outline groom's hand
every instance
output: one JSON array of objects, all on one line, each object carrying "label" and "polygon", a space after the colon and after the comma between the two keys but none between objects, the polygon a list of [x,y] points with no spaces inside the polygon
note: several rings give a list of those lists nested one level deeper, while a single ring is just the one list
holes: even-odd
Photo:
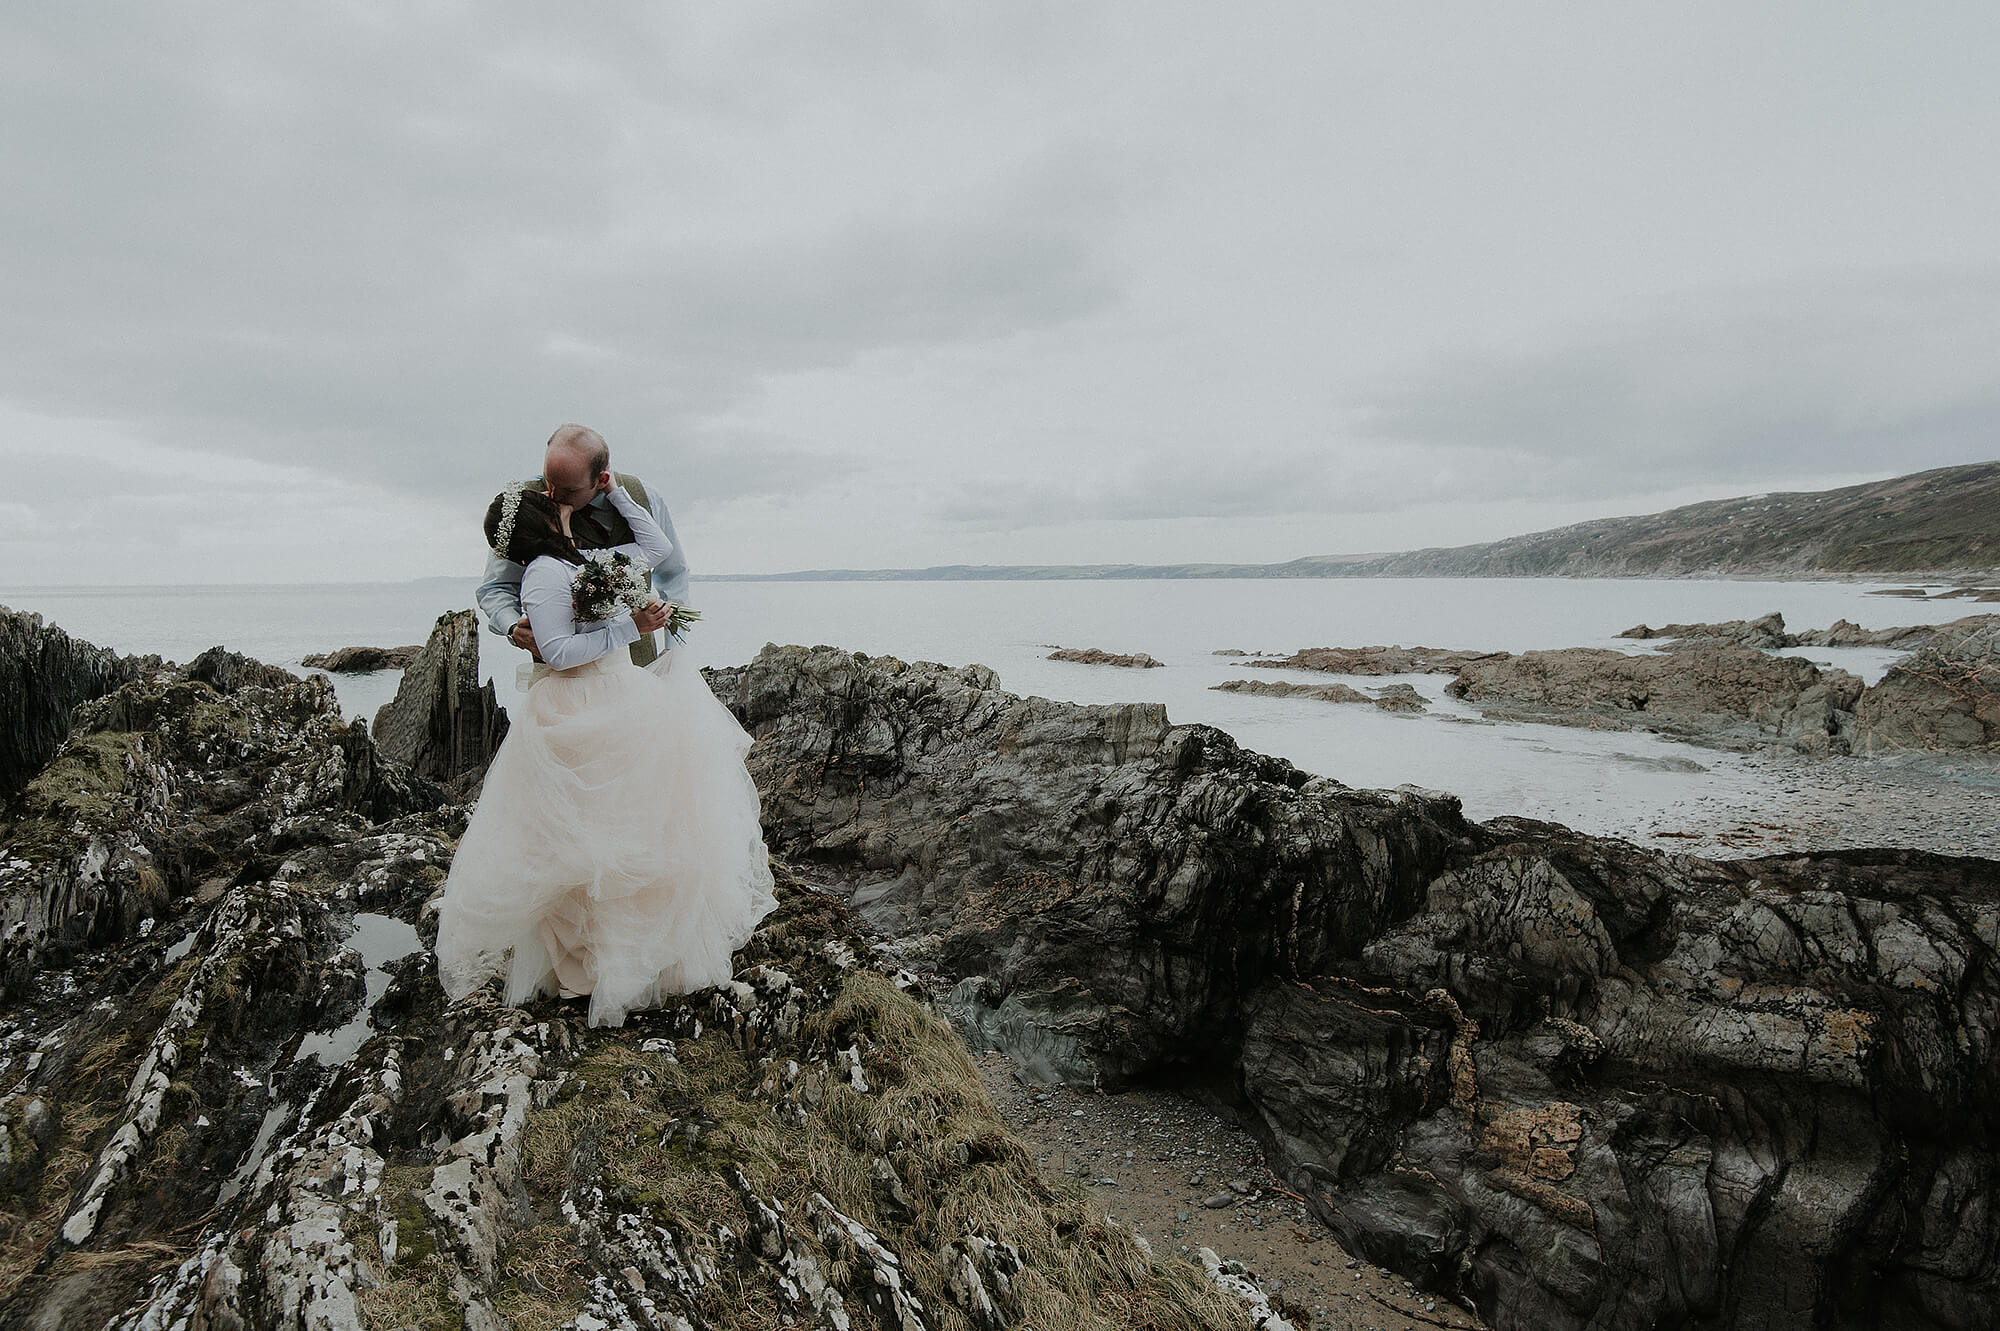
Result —
[{"label": "groom's hand", "polygon": [[535,661],[542,661],[528,617],[524,616],[513,627],[509,634],[510,641],[515,645],[529,652]]}]

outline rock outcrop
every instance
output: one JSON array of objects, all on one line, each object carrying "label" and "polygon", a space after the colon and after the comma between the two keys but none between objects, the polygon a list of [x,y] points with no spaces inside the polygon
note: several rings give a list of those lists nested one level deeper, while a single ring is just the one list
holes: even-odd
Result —
[{"label": "rock outcrop", "polygon": [[972,1036],[1007,1048],[1039,1075],[1113,1087],[1146,1077],[1205,1077],[1235,1089],[1294,1167],[1293,1183],[1350,1246],[1433,1287],[1467,1296],[1500,1329],[1986,1327],[2000,1320],[2000,1065],[1991,1042],[2000,1007],[2000,864],[1907,852],[1859,851],[1722,864],[1666,855],[1522,820],[1468,825],[1448,795],[1352,791],[1146,707],[1077,707],[999,693],[989,671],[770,647],[723,684],[760,741],[752,752],[774,840],[853,876],[864,918],[900,936],[903,956],[943,966]]},{"label": "rock outcrop", "polygon": [[1724,644],[1766,649],[1812,646],[1835,647],[1882,647],[1910,650],[1948,645],[2000,623],[2000,616],[1988,614],[1970,616],[1939,625],[1899,626],[1870,631],[1842,618],[1826,629],[1795,633],[1787,632],[1782,614],[1774,612],[1755,620],[1714,623],[1671,624],[1655,629],[1642,624],[1617,635],[1624,638],[1669,640],[1668,650]]},{"label": "rock outcrop", "polygon": [[1164,663],[1145,653],[1114,653],[1098,648],[1059,648],[1049,653],[1046,659],[1084,664],[1106,665],[1128,668],[1161,668]]},{"label": "rock outcrop", "polygon": [[1863,687],[1859,678],[1840,670],[1823,670],[1799,658],[1775,657],[1745,647],[1713,646],[1666,655],[1634,655],[1599,649],[1570,649],[1499,656],[1464,666],[1446,692],[1476,705],[1491,718],[1655,731],[1705,745],[1744,748],[1778,744],[1809,753],[1846,752],[1846,731]]},{"label": "rock outcrop", "polygon": [[1381,646],[1350,647],[1305,647],[1288,656],[1253,659],[1246,664],[1256,668],[1300,669],[1347,675],[1372,676],[1407,674],[1453,674],[1469,664],[1490,659],[1502,653],[1454,650],[1423,647]]},{"label": "rock outcrop", "polygon": [[0,996],[0,1324],[12,1327],[326,1329],[531,1326],[636,1331],[771,1325],[924,1328],[1066,1325],[1082,1331],[1240,1326],[1243,1306],[1192,1261],[1154,1257],[1071,1180],[1049,1180],[997,1118],[965,1051],[913,978],[874,952],[823,886],[779,865],[780,906],[744,948],[736,980],[635,1016],[624,1030],[587,1030],[579,1004],[506,1008],[489,989],[449,1004],[435,979],[436,897],[467,815],[343,722],[325,678],[277,683],[241,658],[210,660],[208,683],[183,670],[154,670],[83,708],[81,726],[13,807],[0,893],[7,915],[7,988]]},{"label": "rock outcrop", "polygon": [[[323,677],[303,680],[218,649],[188,668],[160,667],[79,709],[73,738],[10,806],[0,840],[8,848],[0,873],[0,1000],[31,991],[43,973],[83,949],[111,945],[137,935],[168,915],[171,901],[222,891],[242,863],[266,864],[316,819],[350,827],[437,806],[444,792],[377,753],[364,725],[343,721],[331,687]],[[290,681],[276,685],[242,682],[249,677]]]},{"label": "rock outcrop", "polygon": [[1880,682],[1863,693],[1857,708],[1853,742],[1856,752],[1872,753],[1902,750],[1944,751],[2000,757],[2000,621],[1917,652],[1891,668]]},{"label": "rock outcrop", "polygon": [[1256,696],[1299,697],[1331,702],[1371,704],[1382,710],[1404,713],[1423,711],[1428,706],[1414,688],[1406,684],[1389,685],[1371,692],[1362,692],[1344,684],[1310,685],[1274,680],[1230,680],[1210,687],[1215,691],[1246,693]]},{"label": "rock outcrop", "polygon": [[333,673],[365,673],[391,669],[404,669],[417,659],[423,649],[420,645],[394,647],[352,646],[327,653],[307,655],[302,663],[305,667],[323,669]]},{"label": "rock outcrop", "polygon": [[1774,612],[1754,620],[1743,620],[1714,623],[1671,624],[1655,629],[1642,624],[1621,633],[1618,637],[1642,640],[1660,639],[1717,644],[1728,644],[1763,649],[1797,645],[1786,631],[1782,614]]},{"label": "rock outcrop", "polygon": [[59,627],[43,624],[40,616],[0,607],[0,797],[13,793],[46,764],[70,732],[72,713],[78,704],[100,696],[135,676],[140,666],[114,653],[73,639]]},{"label": "rock outcrop", "polygon": [[425,778],[464,791],[478,784],[505,735],[508,722],[491,683],[481,684],[479,662],[479,621],[474,611],[462,610],[440,615],[422,651],[406,668],[395,698],[376,712],[373,736],[383,752]]}]

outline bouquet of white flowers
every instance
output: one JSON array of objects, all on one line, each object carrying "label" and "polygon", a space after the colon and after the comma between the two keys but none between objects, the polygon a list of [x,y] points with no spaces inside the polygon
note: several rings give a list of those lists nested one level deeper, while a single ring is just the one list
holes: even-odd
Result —
[{"label": "bouquet of white flowers", "polygon": [[[659,599],[652,589],[650,572],[622,553],[615,553],[603,560],[587,559],[572,578],[573,609],[577,623],[596,623],[610,618],[623,609],[638,609]],[[700,612],[675,604],[670,610],[666,627],[670,633],[678,634],[701,617]]]}]

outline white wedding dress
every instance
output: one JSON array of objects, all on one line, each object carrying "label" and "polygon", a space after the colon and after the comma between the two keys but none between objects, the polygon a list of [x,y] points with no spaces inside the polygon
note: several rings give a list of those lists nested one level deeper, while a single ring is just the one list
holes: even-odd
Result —
[{"label": "white wedding dress", "polygon": [[[506,1002],[519,1004],[541,993],[588,994],[591,1026],[622,1026],[627,1012],[732,978],[732,955],[774,905],[773,880],[759,822],[759,795],[743,763],[751,740],[681,651],[669,650],[647,668],[634,666],[625,648],[638,637],[629,612],[598,624],[577,625],[570,608],[571,566],[544,555],[523,573],[522,601],[549,669],[531,684],[487,773],[477,807],[453,859],[441,906],[437,951],[441,983],[453,1001],[501,975]],[[649,514],[620,489],[611,498],[639,540],[620,549],[651,568],[671,549]]]}]

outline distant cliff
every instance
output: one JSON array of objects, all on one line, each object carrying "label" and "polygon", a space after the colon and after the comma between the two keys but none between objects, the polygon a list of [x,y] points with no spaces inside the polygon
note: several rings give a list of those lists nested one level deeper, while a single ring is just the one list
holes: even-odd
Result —
[{"label": "distant cliff", "polygon": [[1859,573],[1907,574],[1976,572],[2000,568],[2000,460],[1923,472],[1873,483],[1820,492],[1768,494],[1692,505],[1652,515],[1604,519],[1481,545],[1417,551],[1334,565],[1326,571],[1355,575],[1493,576],[1598,576]]},{"label": "distant cliff", "polygon": [[2000,569],[2000,460],[1929,471],[1831,491],[1767,494],[1691,505],[1652,515],[1603,519],[1483,544],[1386,554],[1314,556],[1276,564],[941,566],[921,569],[821,570],[773,575],[736,575],[719,580],[1012,580],[1406,576],[1665,577],[1685,576],[1942,575],[1984,576]]}]

